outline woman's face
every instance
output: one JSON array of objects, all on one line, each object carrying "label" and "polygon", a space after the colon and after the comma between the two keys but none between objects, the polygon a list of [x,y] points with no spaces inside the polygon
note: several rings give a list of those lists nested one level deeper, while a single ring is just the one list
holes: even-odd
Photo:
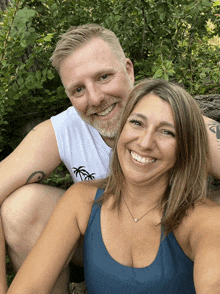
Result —
[{"label": "woman's face", "polygon": [[172,111],[169,103],[165,101],[153,94],[148,94],[141,99],[137,104],[128,118],[120,136],[117,147],[118,158],[126,181],[142,184],[154,183],[158,184],[163,183],[167,184],[168,176],[168,171],[173,167],[176,160],[176,149],[177,145],[176,140],[176,133],[174,120]]}]

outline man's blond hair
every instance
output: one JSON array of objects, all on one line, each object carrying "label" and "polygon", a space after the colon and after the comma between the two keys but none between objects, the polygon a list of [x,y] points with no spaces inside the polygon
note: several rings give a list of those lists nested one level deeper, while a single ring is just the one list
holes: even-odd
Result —
[{"label": "man's blond hair", "polygon": [[61,64],[64,59],[71,54],[77,49],[78,49],[90,41],[95,38],[99,38],[106,42],[120,63],[125,64],[125,60],[126,58],[123,50],[117,37],[112,31],[101,26],[96,24],[86,24],[84,25],[76,26],[72,26],[67,32],[63,34],[58,42],[50,60],[51,60],[52,64],[57,70],[59,72]]}]

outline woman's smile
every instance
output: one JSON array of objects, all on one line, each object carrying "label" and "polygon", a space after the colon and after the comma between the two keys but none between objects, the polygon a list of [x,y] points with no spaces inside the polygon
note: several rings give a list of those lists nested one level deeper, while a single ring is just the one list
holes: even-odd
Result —
[{"label": "woman's smile", "polygon": [[144,157],[133,151],[130,152],[132,157],[135,161],[145,164],[147,164],[152,163],[156,161],[156,159],[151,157]]}]

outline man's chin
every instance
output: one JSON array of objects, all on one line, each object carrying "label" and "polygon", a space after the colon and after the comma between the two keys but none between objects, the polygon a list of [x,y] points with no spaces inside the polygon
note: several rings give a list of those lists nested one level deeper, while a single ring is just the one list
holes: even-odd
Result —
[{"label": "man's chin", "polygon": [[100,128],[96,128],[94,125],[94,129],[95,127],[96,129],[100,134],[103,138],[104,137],[111,139],[115,138],[117,133],[114,129],[114,131],[111,131],[107,130],[109,131]]},{"label": "man's chin", "polygon": [[110,139],[115,138],[115,137],[117,133],[118,126],[113,123],[108,122],[105,124],[99,123],[101,122],[91,121],[87,118],[86,118],[78,112],[78,113],[83,121],[94,128],[99,132],[102,137],[105,137]]}]

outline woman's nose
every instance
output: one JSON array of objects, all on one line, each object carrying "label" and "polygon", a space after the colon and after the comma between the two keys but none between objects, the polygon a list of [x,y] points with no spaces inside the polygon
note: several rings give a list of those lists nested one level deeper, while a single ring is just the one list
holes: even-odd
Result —
[{"label": "woman's nose", "polygon": [[146,131],[141,134],[139,138],[138,143],[139,144],[141,148],[146,149],[153,149],[155,146],[155,136],[152,131]]}]

